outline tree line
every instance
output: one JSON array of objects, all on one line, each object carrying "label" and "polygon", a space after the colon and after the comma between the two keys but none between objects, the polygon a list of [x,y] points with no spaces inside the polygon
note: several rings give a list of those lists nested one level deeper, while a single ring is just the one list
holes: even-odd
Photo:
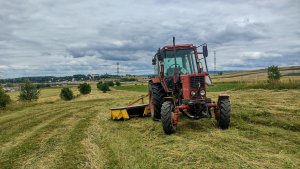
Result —
[{"label": "tree line", "polygon": [[[35,84],[28,79],[25,79],[21,85],[20,86],[20,92],[18,97],[19,101],[29,102],[34,101],[39,99],[41,89]],[[72,90],[73,89],[69,87],[65,87],[63,88],[62,88],[59,95],[61,99],[68,101],[80,96],[80,95],[75,96]],[[109,87],[116,85],[116,86],[120,86],[121,84],[119,81],[115,82],[111,81],[107,81],[105,82],[99,81],[97,84],[97,89],[105,93],[111,89]],[[6,107],[6,105],[10,104],[12,100],[8,94],[7,95],[0,84],[0,108],[2,108]],[[81,83],[83,84],[79,84],[77,88],[81,95],[86,95],[91,93],[92,88],[90,84],[86,83]]]},{"label": "tree line", "polygon": [[43,76],[29,77],[11,78],[4,79],[0,79],[0,83],[20,83],[24,82],[24,80],[28,79],[32,82],[37,83],[49,83],[54,82],[73,81],[84,81],[93,80],[98,81],[104,79],[116,78],[120,80],[119,81],[123,82],[132,81],[136,81],[136,77],[135,79],[134,76],[127,74],[129,75],[123,76],[107,74],[108,73],[97,76],[87,75],[82,74],[78,74],[71,76],[55,77],[57,76]]}]

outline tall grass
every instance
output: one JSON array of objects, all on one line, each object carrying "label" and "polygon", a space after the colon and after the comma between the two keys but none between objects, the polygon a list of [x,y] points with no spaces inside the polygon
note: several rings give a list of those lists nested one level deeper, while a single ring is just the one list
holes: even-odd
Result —
[{"label": "tall grass", "polygon": [[287,81],[269,82],[266,81],[250,82],[241,81],[239,82],[220,82],[216,83],[212,86],[208,86],[207,88],[208,92],[213,92],[231,90],[236,90],[255,89],[261,89],[274,90],[293,89],[300,89],[300,81],[296,81],[291,80]]},{"label": "tall grass", "polygon": [[291,80],[287,81],[284,82],[282,81],[274,82],[270,82],[264,81],[253,83],[244,83],[244,87],[243,85],[240,89],[274,89],[278,90],[287,89],[300,89],[300,81],[296,81]]}]

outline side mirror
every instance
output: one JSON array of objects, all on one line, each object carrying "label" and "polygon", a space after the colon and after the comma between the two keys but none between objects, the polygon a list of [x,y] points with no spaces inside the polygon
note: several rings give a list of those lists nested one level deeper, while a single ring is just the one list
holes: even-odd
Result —
[{"label": "side mirror", "polygon": [[208,55],[207,45],[205,45],[207,44],[203,45],[203,56],[205,57],[209,56]]},{"label": "side mirror", "polygon": [[156,55],[157,55],[157,59],[160,61],[162,61],[163,60],[162,53],[161,49],[159,48]]},{"label": "side mirror", "polygon": [[157,55],[153,56],[152,61],[152,65],[156,65],[156,56]]}]

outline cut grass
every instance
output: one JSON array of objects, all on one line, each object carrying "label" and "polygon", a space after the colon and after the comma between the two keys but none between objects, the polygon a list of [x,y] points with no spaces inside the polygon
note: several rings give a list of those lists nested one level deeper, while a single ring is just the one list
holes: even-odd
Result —
[{"label": "cut grass", "polygon": [[[10,106],[5,110],[1,110],[0,117],[0,127],[3,131],[0,156],[0,168],[297,168],[300,164],[300,122],[300,90],[266,90],[256,89],[232,90],[233,84],[225,84],[221,87],[217,87],[207,94],[215,100],[222,89],[226,91],[230,96],[232,108],[232,121],[230,130],[221,131],[215,127],[216,123],[214,119],[191,120],[181,115],[176,134],[169,136],[163,133],[161,122],[154,122],[149,118],[133,118],[127,121],[111,121],[109,108],[123,106],[143,94],[147,94],[147,87],[137,92],[136,88],[126,88],[135,91],[115,90],[105,93],[95,90],[89,95],[79,97],[69,102],[58,100],[46,92],[42,99],[53,102],[30,103],[23,107],[19,104]],[[55,94],[55,91],[48,91]]]}]

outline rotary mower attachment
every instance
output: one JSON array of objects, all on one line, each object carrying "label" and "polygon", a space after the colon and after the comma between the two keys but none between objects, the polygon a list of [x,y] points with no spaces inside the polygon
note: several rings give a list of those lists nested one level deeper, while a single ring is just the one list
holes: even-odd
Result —
[{"label": "rotary mower attachment", "polygon": [[[148,97],[148,95],[144,95],[146,96],[141,96],[141,97],[134,101],[129,103],[127,106],[121,107],[111,108],[111,119],[116,120],[126,120],[132,117],[141,117],[150,116],[151,112],[150,114],[149,104],[145,104],[144,102],[144,98]],[[138,104],[136,104],[140,102],[142,103]]]}]

